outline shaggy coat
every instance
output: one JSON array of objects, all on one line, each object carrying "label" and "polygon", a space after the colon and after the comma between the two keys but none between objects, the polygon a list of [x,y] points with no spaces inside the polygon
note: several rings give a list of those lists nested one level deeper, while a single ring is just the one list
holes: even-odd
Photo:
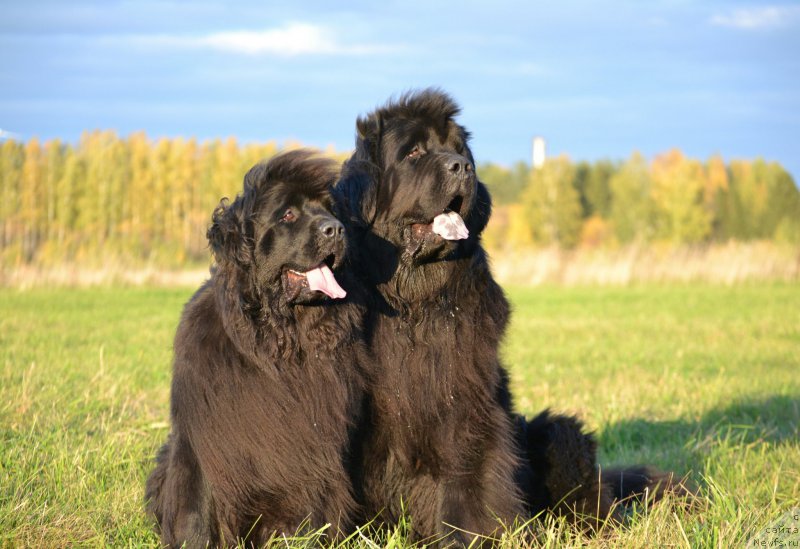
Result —
[{"label": "shaggy coat", "polygon": [[521,416],[516,417],[516,431],[523,461],[519,473],[518,482],[524,496],[529,515],[536,516],[546,511],[563,516],[583,529],[596,530],[608,522],[623,522],[634,502],[655,503],[669,494],[691,504],[695,491],[694,487],[684,479],[676,479],[674,473],[661,471],[649,465],[642,465],[602,469],[597,465],[596,454],[597,444],[592,434],[584,431],[583,424],[578,418],[544,411],[530,421]]},{"label": "shaggy coat", "polygon": [[334,303],[310,286],[303,272],[338,270],[346,251],[342,226],[333,216],[329,189],[337,174],[328,161],[312,157],[308,152],[294,151],[252,168],[245,178],[244,190],[231,205],[223,201],[214,213],[208,236],[217,264],[211,276],[185,307],[175,339],[171,407],[171,434],[161,450],[146,487],[147,506],[158,522],[163,542],[171,546],[232,545],[242,541],[259,546],[276,533],[292,535],[302,526],[315,529],[331,524],[332,537],[350,529],[357,511],[350,479],[351,458],[349,449],[361,406],[362,386],[360,336],[362,311],[346,272],[336,274],[349,293],[347,300]]},{"label": "shaggy coat", "polygon": [[529,516],[536,516],[544,512],[550,512],[564,516],[580,526],[595,529],[608,520],[622,520],[621,509],[614,505],[616,499],[612,487],[605,482],[596,461],[596,443],[592,434],[584,433],[582,424],[576,417],[553,414],[546,410],[530,421],[521,416],[516,417],[516,430],[524,464],[519,470],[519,485],[524,495]]},{"label": "shaggy coat", "polygon": [[[489,218],[491,206],[488,191],[476,177],[466,131],[453,120],[460,110],[448,95],[434,89],[408,94],[358,120],[356,150],[345,166],[334,193],[345,207],[349,235],[357,254],[357,269],[366,286],[375,290],[365,333],[377,363],[369,376],[369,429],[363,436],[361,477],[357,480],[365,503],[365,518],[394,523],[404,514],[410,516],[414,539],[431,539],[453,533],[453,540],[468,543],[473,534],[495,535],[501,522],[510,523],[524,510],[514,479],[518,468],[506,376],[498,358],[498,347],[509,317],[509,306],[500,287],[493,279],[479,237]],[[443,237],[433,229],[439,215],[461,219],[469,237]]]}]

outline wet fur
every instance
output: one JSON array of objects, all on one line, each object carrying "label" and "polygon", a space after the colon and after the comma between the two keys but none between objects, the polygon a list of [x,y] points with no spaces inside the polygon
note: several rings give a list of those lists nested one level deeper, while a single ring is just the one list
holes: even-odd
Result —
[{"label": "wet fur", "polygon": [[[303,269],[313,268],[335,245],[314,236],[315,224],[331,217],[330,186],[337,174],[329,162],[297,150],[252,168],[245,178],[244,190],[233,203],[221,202],[207,235],[217,263],[210,277],[185,307],[175,339],[171,407],[171,434],[157,455],[157,464],[146,484],[147,510],[156,520],[165,545],[197,547],[241,544],[261,545],[275,534],[293,535],[302,524],[315,529],[331,523],[328,533],[333,537],[350,530],[358,510],[350,480],[352,461],[349,450],[361,407],[362,387],[360,333],[362,311],[355,297],[357,292],[345,271],[336,275],[350,294],[346,303],[310,299],[303,303],[289,303],[274,270],[285,263]],[[275,221],[288,203],[304,213],[292,227]]]}]

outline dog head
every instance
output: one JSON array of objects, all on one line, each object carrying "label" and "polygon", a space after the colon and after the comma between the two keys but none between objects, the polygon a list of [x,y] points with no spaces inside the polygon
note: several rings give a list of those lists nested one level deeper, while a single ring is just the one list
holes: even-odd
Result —
[{"label": "dog head", "polygon": [[343,261],[346,243],[343,225],[334,217],[330,190],[338,175],[334,161],[316,157],[311,151],[299,150],[278,155],[266,163],[256,165],[245,175],[243,192],[231,203],[224,199],[215,210],[207,236],[220,271],[234,275],[239,284],[246,286],[245,293],[265,299],[276,299],[286,304],[311,303],[329,298],[336,299],[344,297],[346,292],[338,285],[333,273]]},{"label": "dog head", "polygon": [[491,205],[488,192],[476,175],[473,157],[468,145],[469,133],[454,120],[460,109],[447,94],[434,88],[406,94],[356,121],[358,136],[355,154],[345,167],[345,177],[351,177],[348,202],[356,205],[357,217],[375,234],[401,250],[403,261],[414,264],[436,261],[470,254],[475,249],[479,235],[488,221]]}]

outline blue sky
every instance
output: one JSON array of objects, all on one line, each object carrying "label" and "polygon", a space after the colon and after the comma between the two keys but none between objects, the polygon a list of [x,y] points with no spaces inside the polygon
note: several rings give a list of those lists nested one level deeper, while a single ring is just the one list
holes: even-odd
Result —
[{"label": "blue sky", "polygon": [[567,153],[572,159],[627,158],[634,149],[649,156],[676,146],[697,159],[721,152],[725,159],[763,157],[783,163],[798,181],[800,174],[800,2],[740,2],[665,0],[626,2],[395,1],[285,2],[27,1],[1,0],[0,15],[0,129],[21,139],[57,137],[75,142],[84,129],[115,129],[123,135],[142,129],[152,137],[196,136],[201,139],[234,136],[243,141],[296,140],[309,145],[347,150],[353,147],[355,118],[404,90],[435,85],[449,91],[463,107],[462,121],[472,132],[476,160],[507,164],[530,159],[531,137],[545,136],[549,154]]}]

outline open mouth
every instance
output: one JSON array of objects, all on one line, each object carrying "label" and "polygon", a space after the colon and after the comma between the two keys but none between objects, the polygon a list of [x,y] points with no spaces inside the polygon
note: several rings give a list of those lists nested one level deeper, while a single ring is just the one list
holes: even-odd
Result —
[{"label": "open mouth", "polygon": [[460,214],[461,208],[463,204],[463,197],[458,195],[441,211],[443,212],[434,217],[431,223],[416,223],[411,225],[412,236],[415,240],[420,241],[433,234],[445,240],[460,240],[469,238],[469,232]]},{"label": "open mouth", "polygon": [[462,208],[464,199],[462,195],[458,195],[446,206],[442,213],[446,213],[453,212],[460,213]]},{"label": "open mouth", "polygon": [[290,301],[295,300],[304,290],[310,292],[318,291],[333,299],[340,299],[346,297],[346,292],[338,283],[331,269],[337,264],[336,257],[334,254],[330,254],[316,267],[308,271],[303,272],[291,269],[288,269],[285,274],[284,286]]},{"label": "open mouth", "polygon": [[325,259],[324,258],[321,265],[325,265],[330,269],[334,269],[338,266],[337,257],[334,253],[330,253]]}]

